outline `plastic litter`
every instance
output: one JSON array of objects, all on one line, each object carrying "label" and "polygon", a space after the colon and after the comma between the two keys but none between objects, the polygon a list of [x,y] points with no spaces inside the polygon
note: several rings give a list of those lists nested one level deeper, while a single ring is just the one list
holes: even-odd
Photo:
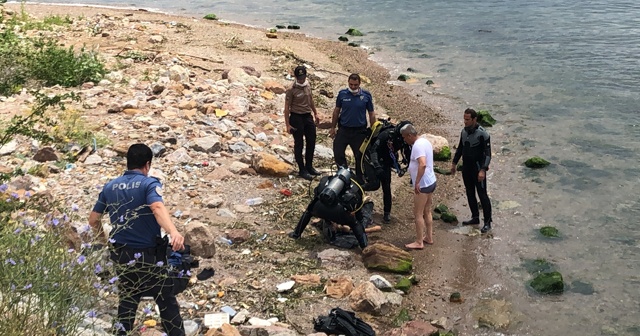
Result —
[{"label": "plastic litter", "polygon": [[234,243],[229,239],[221,236],[220,238],[219,236],[219,240],[223,243],[230,245],[231,245]]},{"label": "plastic litter", "polygon": [[245,202],[245,204],[250,206],[255,205],[261,204],[264,201],[262,197],[257,197],[255,198],[247,199]]},{"label": "plastic litter", "polygon": [[182,216],[183,212],[180,210],[176,210],[173,214],[174,217],[179,218]]},{"label": "plastic litter", "polygon": [[221,309],[221,311],[227,313],[230,317],[234,317],[236,314],[237,313],[232,307],[228,306],[223,306]]},{"label": "plastic litter", "polygon": [[282,195],[286,196],[290,196],[292,195],[292,191],[290,189],[284,188],[279,191]]},{"label": "plastic litter", "polygon": [[264,234],[259,238],[255,239],[258,241],[263,241],[267,238],[267,234],[266,233]]}]

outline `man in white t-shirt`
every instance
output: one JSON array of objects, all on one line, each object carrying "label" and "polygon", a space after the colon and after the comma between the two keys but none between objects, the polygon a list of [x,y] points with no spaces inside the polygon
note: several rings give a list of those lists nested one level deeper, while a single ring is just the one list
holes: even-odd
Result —
[{"label": "man in white t-shirt", "polygon": [[431,210],[432,202],[432,194],[436,187],[436,177],[433,168],[433,148],[431,144],[427,139],[419,137],[417,131],[413,125],[409,124],[402,127],[400,132],[406,143],[412,146],[410,161],[408,169],[414,186],[414,211],[416,234],[416,241],[405,245],[406,248],[413,249],[424,249],[424,244],[433,245],[433,237],[432,232],[433,222]]}]

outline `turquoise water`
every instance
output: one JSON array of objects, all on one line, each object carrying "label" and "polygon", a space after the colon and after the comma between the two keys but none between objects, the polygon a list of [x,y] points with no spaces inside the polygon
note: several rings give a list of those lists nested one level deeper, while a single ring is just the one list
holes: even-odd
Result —
[{"label": "turquoise water", "polygon": [[[640,203],[637,191],[640,187],[640,85],[640,4],[633,1],[575,0],[482,0],[420,0],[402,1],[368,0],[353,2],[329,0],[262,1],[192,1],[181,3],[173,1],[138,1],[135,6],[200,17],[211,12],[224,19],[267,28],[280,24],[296,23],[309,35],[335,40],[351,26],[359,29],[367,35],[356,40],[375,51],[374,59],[387,67],[395,77],[409,66],[431,76],[441,92],[458,98],[456,104],[490,109],[499,122],[491,131],[496,155],[489,178],[491,196],[495,203],[512,200],[522,205],[513,209],[496,210],[496,236],[490,256],[502,276],[494,282],[503,284],[511,293],[515,308],[524,315],[524,321],[510,330],[512,334],[598,335],[603,334],[640,335]],[[544,298],[533,295],[522,284],[529,276],[518,267],[522,258],[545,258],[556,263],[568,282],[579,280],[593,285],[595,293],[588,295],[570,292],[558,297]],[[554,244],[536,239],[535,229],[544,225],[554,225],[563,233],[564,239]],[[533,172],[521,166],[524,159],[538,154],[554,163],[547,169]],[[114,1],[99,1],[107,5],[131,5]],[[418,90],[433,90],[423,86],[412,86]]]}]

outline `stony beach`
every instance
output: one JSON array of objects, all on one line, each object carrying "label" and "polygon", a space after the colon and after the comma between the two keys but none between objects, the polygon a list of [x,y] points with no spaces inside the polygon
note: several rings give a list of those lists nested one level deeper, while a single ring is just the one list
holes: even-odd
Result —
[{"label": "stony beach", "polygon": [[[477,335],[479,324],[499,329],[509,326],[508,304],[482,300],[478,291],[491,286],[492,269],[482,255],[491,242],[472,233],[458,234],[451,230],[457,223],[434,222],[435,245],[411,253],[416,284],[407,292],[377,290],[370,278],[379,274],[393,285],[406,276],[366,269],[359,250],[344,251],[326,244],[311,226],[298,242],[287,237],[308,202],[309,183],[296,176],[292,151],[293,139],[284,132],[283,106],[285,89],[292,84],[291,71],[297,65],[306,64],[321,119],[316,155],[319,170],[331,173],[332,153],[328,129],[337,91],[346,86],[349,73],[359,73],[365,77],[363,86],[372,92],[378,116],[387,115],[395,121],[411,120],[421,132],[444,137],[452,146],[457,142],[462,115],[458,104],[438,97],[420,97],[409,87],[390,84],[389,71],[370,60],[366,50],[341,43],[310,38],[289,29],[276,32],[277,38],[267,37],[268,31],[225,22],[133,10],[28,4],[24,9],[32,17],[68,16],[73,22],[50,31],[32,32],[58,37],[63,45],[97,51],[110,70],[103,80],[76,88],[46,87],[48,93],[76,92],[82,100],[68,103],[66,115],[76,115],[85,127],[98,135],[95,148],[81,148],[75,164],[55,165],[64,155],[59,148],[48,149],[29,139],[18,137],[0,149],[0,171],[7,173],[20,166],[26,172],[37,166],[40,174],[20,176],[9,183],[13,191],[48,194],[65,206],[75,205],[88,216],[102,185],[125,170],[124,154],[130,144],[141,141],[151,146],[156,154],[152,168],[164,185],[164,199],[176,225],[201,259],[200,268],[212,267],[216,272],[213,278],[195,283],[178,297],[192,335],[325,335],[314,333],[312,319],[337,306],[354,311],[381,335],[408,335],[455,330],[461,335]],[[385,241],[400,248],[413,237],[412,195],[407,176],[393,179],[394,201],[391,223],[369,236],[372,243]],[[449,206],[462,221],[467,215],[461,178],[440,175],[433,202]],[[16,114],[28,112],[35,98],[26,92],[1,98],[0,118],[6,121]],[[116,309],[116,296],[106,296],[96,325],[86,328],[85,334],[105,335]],[[205,327],[204,315],[220,312],[225,305],[238,312],[228,325],[219,330]],[[375,223],[381,224],[381,191],[371,193],[376,208]],[[159,325],[142,327],[142,335],[160,335]],[[401,329],[398,317],[404,309],[413,321]],[[4,5],[5,16],[22,11],[18,4]],[[278,285],[294,279],[294,288],[278,292]],[[462,302],[450,302],[450,293],[461,292]],[[447,169],[449,162],[437,162],[436,166]],[[248,205],[247,200],[259,198],[255,205]]]}]

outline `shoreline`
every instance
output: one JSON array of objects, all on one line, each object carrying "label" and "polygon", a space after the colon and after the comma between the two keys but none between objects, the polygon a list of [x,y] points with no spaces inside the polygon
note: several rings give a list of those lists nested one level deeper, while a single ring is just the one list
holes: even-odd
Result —
[{"label": "shoreline", "polygon": [[[451,106],[428,106],[423,97],[417,97],[412,88],[390,83],[389,70],[371,59],[367,51],[361,48],[353,48],[341,43],[307,36],[301,32],[278,32],[278,41],[259,41],[265,45],[278,43],[278,47],[293,48],[296,42],[303,42],[308,48],[317,50],[320,55],[303,54],[302,59],[309,60],[315,73],[322,73],[334,92],[345,86],[348,73],[352,72],[361,73],[370,79],[372,83],[363,83],[363,87],[372,92],[378,115],[383,111],[397,121],[406,119],[412,121],[420,131],[443,136],[453,145],[457,139],[459,129],[454,130],[457,118],[461,111],[447,111]],[[477,239],[449,232],[451,225],[435,221],[436,245],[424,251],[412,252],[417,273],[424,281],[404,300],[418,312],[428,308],[430,315],[445,316],[460,315],[458,322],[465,332],[473,332],[474,325],[468,313],[480,289],[487,288],[486,274],[479,272],[478,252],[488,246]],[[56,14],[55,7],[62,16],[70,12],[96,15],[101,10],[125,14],[131,11],[148,19],[174,18],[184,20],[194,20],[194,23],[230,26],[254,38],[264,37],[264,29],[237,23],[220,22],[216,23],[172,13],[143,11],[138,8],[128,8],[72,4],[37,4],[27,3],[27,13],[42,12],[37,16]],[[407,231],[412,231],[411,197],[405,180],[394,179],[393,185],[394,193],[394,221],[384,235],[372,235],[373,240],[383,238],[396,245],[401,244],[407,239]],[[434,203],[455,204],[456,214],[467,214],[459,207],[464,194],[459,174],[454,178],[438,175],[438,188],[435,194]],[[427,292],[432,288],[446,288],[461,292],[469,299],[465,305],[453,306]],[[205,35],[197,39],[190,40],[196,51],[188,54],[203,54],[212,59],[203,43]],[[215,54],[224,60],[224,69],[247,62],[243,60],[225,58],[224,51],[216,50]],[[256,60],[251,65],[264,72],[270,71],[268,61]],[[190,64],[207,69],[211,67],[211,62],[189,58]],[[327,111],[331,112],[331,99],[328,108],[322,108],[324,117]],[[382,199],[378,191],[372,194],[375,200]],[[216,74],[219,68],[209,69],[208,74]],[[6,3],[7,9],[21,4]],[[429,298],[431,306],[426,306],[425,297]],[[305,50],[292,49],[296,54]],[[435,164],[449,166],[447,162]],[[376,210],[381,207],[377,201]],[[321,130],[320,134],[327,133]]]}]

